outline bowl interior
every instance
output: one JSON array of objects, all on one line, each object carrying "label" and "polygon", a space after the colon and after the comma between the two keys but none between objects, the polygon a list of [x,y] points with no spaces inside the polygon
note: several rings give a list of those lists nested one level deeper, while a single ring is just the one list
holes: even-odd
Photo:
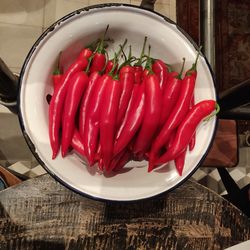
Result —
[{"label": "bowl interior", "polygon": [[[201,124],[197,131],[196,145],[193,151],[187,155],[183,176],[179,176],[172,163],[151,173],[147,173],[147,162],[131,162],[127,164],[125,169],[120,173],[105,176],[99,172],[96,167],[89,168],[75,152],[70,154],[62,160],[60,153],[55,160],[51,160],[51,152],[48,133],[48,105],[46,101],[46,94],[52,94],[52,86],[51,77],[59,52],[63,51],[62,61],[65,66],[69,65],[83,47],[102,35],[105,28],[109,23],[108,37],[113,38],[115,42],[109,46],[108,50],[111,56],[126,37],[132,46],[133,54],[138,56],[141,50],[144,37],[148,36],[148,43],[152,46],[151,55],[156,58],[160,58],[174,66],[174,70],[180,70],[182,58],[186,58],[185,70],[190,68],[196,57],[197,49],[193,44],[173,23],[154,13],[131,6],[115,5],[111,6],[96,6],[89,9],[75,12],[62,19],[44,33],[35,44],[28,56],[23,67],[21,78],[20,97],[20,112],[19,116],[25,135],[33,143],[33,150],[40,163],[54,176],[63,183],[74,190],[96,198],[112,200],[136,200],[151,197],[171,189],[186,179],[200,163],[211,142],[215,128],[215,118],[206,123]],[[210,70],[204,57],[200,56],[198,63],[198,76],[195,91],[195,102],[205,99],[215,99],[216,97],[213,80]]]}]

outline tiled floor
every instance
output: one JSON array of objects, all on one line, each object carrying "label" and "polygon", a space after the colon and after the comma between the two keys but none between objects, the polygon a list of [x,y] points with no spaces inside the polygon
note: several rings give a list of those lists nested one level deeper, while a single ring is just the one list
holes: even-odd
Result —
[{"label": "tiled floor", "polygon": [[[110,0],[108,1],[98,0],[9,0],[0,0],[0,35],[1,39],[0,46],[0,56],[14,73],[19,73],[24,60],[28,52],[32,45],[45,29],[58,19],[67,14],[77,9],[91,5],[96,4],[113,2],[134,4],[139,5],[141,0]],[[5,108],[0,106],[0,164],[31,178],[38,175],[44,174],[45,170],[39,165],[31,154],[24,140],[20,130],[17,118]],[[250,147],[243,147],[240,151],[240,160],[239,164],[236,168],[229,170],[232,176],[238,183],[241,188],[250,182]],[[194,174],[192,178],[214,190],[219,193],[225,192],[222,184],[216,169],[201,168]],[[175,21],[176,17],[176,9],[175,0],[157,0],[155,10]]]}]

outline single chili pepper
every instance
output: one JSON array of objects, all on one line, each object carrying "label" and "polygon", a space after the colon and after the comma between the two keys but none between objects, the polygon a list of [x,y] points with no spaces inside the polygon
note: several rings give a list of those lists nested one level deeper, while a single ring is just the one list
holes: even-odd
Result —
[{"label": "single chili pepper", "polygon": [[84,157],[85,156],[84,147],[81,136],[80,135],[77,129],[75,127],[73,137],[71,143],[71,145],[75,151],[79,153],[80,155]]},{"label": "single chili pepper", "polygon": [[183,170],[185,163],[186,154],[187,150],[187,146],[174,160],[176,169],[178,172],[181,177],[182,175]]},{"label": "single chili pepper", "polygon": [[[179,126],[176,133],[173,143],[172,147],[169,148],[166,153],[159,158],[156,162],[157,165],[161,164],[165,164],[165,163],[170,161],[173,160],[186,149],[196,129],[200,122],[214,111],[217,110],[218,112],[218,106],[214,100],[205,100],[196,104],[188,113]],[[153,170],[153,168],[149,168],[148,170],[149,172]]]},{"label": "single chili pepper", "polygon": [[119,73],[120,83],[122,90],[120,98],[118,114],[117,119],[117,124],[118,128],[120,126],[125,115],[126,111],[128,108],[128,104],[130,100],[134,85],[135,78],[134,73],[134,68],[131,66],[127,65],[121,68]]},{"label": "single chili pepper", "polygon": [[189,109],[190,102],[193,95],[197,74],[196,68],[198,57],[200,52],[199,52],[195,61],[195,62],[182,81],[180,92],[178,99],[170,114],[160,132],[153,143],[151,148],[149,160],[149,169],[153,169],[154,167],[154,163],[158,154],[159,150],[166,144],[172,131],[178,126],[186,115]]},{"label": "single chili pepper", "polygon": [[60,52],[58,57],[57,60],[56,67],[54,71],[53,72],[52,78],[54,90],[60,85],[60,82],[62,78],[62,74],[60,64],[60,60],[62,52]]},{"label": "single chili pepper", "polygon": [[101,39],[98,39],[94,41],[88,45],[83,48],[80,52],[78,58],[80,61],[82,58],[86,58],[88,59],[92,56],[94,51],[95,51],[97,45],[100,40]]},{"label": "single chili pepper", "polygon": [[107,73],[108,74],[112,69],[114,65],[113,63],[113,59],[112,59],[108,61],[105,68],[105,73]]},{"label": "single chili pepper", "polygon": [[54,90],[59,86],[62,78],[62,74],[59,73],[61,72],[55,71],[54,72],[52,78],[53,82]]},{"label": "single chili pepper", "polygon": [[169,70],[167,66],[163,61],[159,59],[155,59],[152,66],[153,72],[157,75],[161,89],[163,89],[166,83],[168,76]]},{"label": "single chili pepper", "polygon": [[124,130],[124,126],[126,125],[126,121],[129,119],[129,115],[130,115],[133,109],[133,108],[138,100],[136,99],[140,98],[141,93],[141,85],[137,84],[134,84],[130,100],[129,101],[127,109],[125,113],[125,115],[120,126],[119,126],[116,134],[116,138],[120,137],[121,132]]},{"label": "single chili pepper", "polygon": [[108,25],[101,40],[100,41],[98,46],[94,54],[92,62],[90,68],[90,73],[94,72],[95,71],[101,72],[104,68],[106,64],[106,51],[104,47],[104,40],[109,27],[109,25]]},{"label": "single chili pepper", "polygon": [[81,102],[79,112],[79,132],[81,137],[83,138],[84,136],[85,122],[87,114],[86,111],[91,99],[96,85],[101,76],[99,72],[95,71],[96,72],[92,72],[89,77],[89,81],[88,85]]},{"label": "single chili pepper", "polygon": [[149,148],[153,139],[158,128],[162,109],[162,95],[160,86],[158,78],[153,72],[151,67],[153,63],[150,63],[149,69],[148,67],[149,74],[145,76],[145,113],[138,136],[137,136],[133,151],[136,155],[144,155]]},{"label": "single chili pepper", "polygon": [[102,104],[100,122],[100,134],[101,154],[102,156],[105,169],[108,169],[113,154],[113,150],[116,125],[116,120],[118,112],[120,96],[121,94],[121,85],[119,80],[111,78],[107,83],[104,94]]},{"label": "single chili pepper", "polygon": [[79,57],[77,57],[81,60],[83,58],[90,58],[92,56],[93,52],[93,50],[91,48],[87,47],[85,48],[79,53]]},{"label": "single chili pepper", "polygon": [[162,105],[163,107],[160,119],[160,128],[164,125],[168,118],[170,114],[177,102],[178,98],[179,97],[182,84],[181,76],[184,68],[185,59],[183,57],[183,61],[182,68],[179,74],[176,72],[171,72],[168,77],[168,82],[165,86],[164,90],[163,91],[163,98]]},{"label": "single chili pepper", "polygon": [[142,62],[143,64],[144,53],[147,40],[147,36],[146,38],[145,36],[144,41],[140,57],[137,63],[134,64],[135,78],[135,83],[140,84],[141,82],[142,75],[143,71]]},{"label": "single chili pepper", "polygon": [[[176,169],[180,176],[182,176],[183,166],[184,168],[186,154],[187,148],[184,151],[178,155],[174,160],[175,161],[175,165]],[[166,150],[167,150],[172,147],[175,139],[177,129],[171,134]],[[163,155],[165,153],[164,151]]]},{"label": "single chili pepper", "polygon": [[59,132],[61,125],[61,121],[63,108],[68,88],[71,82],[71,79],[75,73],[83,70],[87,67],[88,63],[87,59],[83,60],[78,60],[73,63],[67,70],[63,75],[61,80],[60,85],[56,90],[53,95],[49,106],[49,134],[50,142],[52,150],[52,160],[56,157],[59,150],[60,143],[59,142]]},{"label": "single chili pepper", "polygon": [[84,128],[83,139],[86,157],[91,167],[94,163],[94,160],[98,144],[99,131],[100,127],[100,112],[102,105],[102,101],[105,88],[106,84],[110,79],[112,77],[107,74],[105,74],[99,78],[94,87],[92,97],[90,100],[89,105],[87,105],[86,110],[86,115]]},{"label": "single chili pepper", "polygon": [[137,97],[133,100],[132,100],[130,109],[125,117],[121,126],[118,131],[115,141],[114,150],[113,155],[115,156],[125,148],[131,140],[138,130],[140,126],[143,119],[145,108],[145,87],[143,83],[139,85]]},{"label": "single chili pepper", "polygon": [[[190,141],[189,146],[189,151],[192,151],[195,145],[196,141],[196,133],[194,133]],[[194,102],[194,94],[191,100],[190,107],[191,110],[192,108],[193,107],[195,103]]]},{"label": "single chili pepper", "polygon": [[88,77],[86,73],[82,71],[78,72],[72,76],[70,85],[69,85],[64,105],[64,117],[62,125],[62,138],[61,147],[62,156],[63,158],[66,154],[71,143],[74,132],[75,120],[75,116],[81,99],[86,88],[88,84]]}]

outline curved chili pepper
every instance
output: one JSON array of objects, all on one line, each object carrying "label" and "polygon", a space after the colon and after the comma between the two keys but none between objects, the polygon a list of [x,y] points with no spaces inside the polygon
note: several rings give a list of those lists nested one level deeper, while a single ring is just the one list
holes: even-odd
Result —
[{"label": "curved chili pepper", "polygon": [[[156,162],[157,166],[159,164],[163,164],[172,160],[173,160],[181,153],[186,149],[196,129],[200,122],[214,111],[216,110],[216,102],[213,100],[205,100],[196,104],[188,113],[179,126],[176,133],[173,143],[172,147],[169,148],[166,153],[159,158]],[[149,172],[153,170],[153,168],[149,168],[148,170]]]},{"label": "curved chili pepper", "polygon": [[123,119],[121,124],[118,128],[116,135],[116,138],[118,138],[123,130],[124,130],[124,126],[125,126],[128,119],[129,119],[129,115],[130,115],[136,102],[139,97],[141,90],[141,85],[137,84],[134,84],[130,100],[129,101],[127,109],[125,113],[124,119]]},{"label": "curved chili pepper", "polygon": [[66,154],[71,143],[74,131],[75,121],[75,117],[77,109],[78,109],[81,98],[87,86],[88,82],[88,77],[86,73],[81,71],[82,72],[77,72],[71,79],[71,81],[67,91],[67,93],[64,105],[64,117],[62,125],[62,137],[61,148],[62,156],[63,158]]},{"label": "curved chili pepper", "polygon": [[59,132],[61,124],[61,122],[63,107],[68,88],[70,84],[72,76],[77,72],[84,70],[87,66],[88,65],[88,61],[85,57],[85,60],[78,60],[71,65],[63,75],[61,80],[60,85],[56,90],[53,95],[49,106],[49,134],[50,142],[52,150],[52,158],[53,160],[56,156],[59,150],[60,145],[59,142]]},{"label": "curved chili pepper", "polygon": [[81,136],[80,135],[77,129],[75,127],[73,137],[71,143],[71,145],[75,151],[79,153],[80,155],[84,157],[85,156],[84,147]]},{"label": "curved chili pepper", "polygon": [[93,94],[93,90],[95,89],[95,85],[96,85],[101,76],[99,72],[95,71],[97,72],[92,72],[89,77],[89,81],[88,85],[81,102],[79,112],[79,132],[81,137],[83,138],[84,136],[85,123],[87,106],[89,105],[91,99]]},{"label": "curved chili pepper", "polygon": [[[195,132],[191,139],[189,145],[189,151],[192,151],[195,145],[196,141],[196,134]],[[191,110],[194,105],[194,94],[191,100],[190,107],[190,108]]]},{"label": "curved chili pepper", "polygon": [[118,154],[120,152],[126,147],[140,127],[144,115],[145,105],[144,107],[145,99],[145,87],[143,83],[139,85],[137,97],[133,100],[131,100],[133,104],[134,105],[131,105],[130,109],[123,121],[122,125],[118,131],[115,141],[114,150],[114,156]]},{"label": "curved chili pepper", "polygon": [[157,137],[156,138],[152,145],[149,157],[149,169],[153,169],[154,167],[155,158],[158,157],[158,153],[161,148],[162,147],[166,144],[172,131],[179,125],[188,112],[192,96],[194,91],[197,74],[196,67],[197,62],[199,54],[198,54],[195,62],[191,68],[186,74],[186,75],[182,81],[180,92],[178,99],[169,116]]},{"label": "curved chili pepper", "polygon": [[119,125],[121,124],[125,114],[128,107],[128,104],[130,100],[134,85],[135,78],[134,74],[134,70],[133,67],[129,66],[125,66],[123,67],[122,67],[119,74],[120,82],[122,90],[121,96],[120,98],[118,114],[117,119],[117,126],[121,126]]},{"label": "curved chili pepper", "polygon": [[185,163],[186,154],[187,150],[187,146],[174,160],[176,169],[178,172],[181,177],[182,175],[183,170]]},{"label": "curved chili pepper", "polygon": [[105,87],[101,110],[100,121],[100,136],[101,154],[101,158],[102,156],[104,166],[106,170],[109,168],[109,165],[112,158],[114,144],[116,124],[117,115],[119,106],[119,102],[121,93],[121,85],[119,80],[115,79],[110,79],[107,83]]},{"label": "curved chili pepper", "polygon": [[151,73],[145,77],[145,113],[138,136],[137,136],[133,151],[136,155],[144,155],[149,148],[159,125],[160,118],[162,107],[162,95],[160,85],[158,79],[156,75]]},{"label": "curved chili pepper", "polygon": [[180,94],[181,87],[182,83],[181,76],[184,66],[185,60],[184,58],[182,68],[179,74],[177,72],[173,72],[169,73],[168,78],[168,82],[163,90],[163,98],[162,105],[163,107],[160,119],[160,128],[164,125],[167,120],[177,101]]},{"label": "curved chili pepper", "polygon": [[88,161],[91,167],[94,163],[95,154],[97,149],[99,133],[100,123],[100,112],[102,105],[103,94],[107,83],[110,80],[111,76],[104,74],[103,76],[99,78],[94,87],[92,97],[89,103],[86,108],[86,118],[84,127],[83,140],[85,151],[86,157]]},{"label": "curved chili pepper", "polygon": [[[180,176],[182,176],[183,166],[184,168],[186,154],[187,148],[185,148],[185,150],[177,156],[174,160],[176,169]],[[175,137],[176,133],[176,131],[174,131],[171,135],[169,141],[167,148],[166,148],[167,150],[172,147]]]}]

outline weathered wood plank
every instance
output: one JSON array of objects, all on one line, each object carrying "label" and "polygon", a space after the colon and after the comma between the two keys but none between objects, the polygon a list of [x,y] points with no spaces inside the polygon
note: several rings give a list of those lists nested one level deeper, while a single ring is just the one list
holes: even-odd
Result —
[{"label": "weathered wood plank", "polygon": [[72,192],[55,181],[48,174],[40,177],[26,181],[19,185],[5,190],[0,193],[0,249],[74,249],[155,249],[222,249],[240,242],[250,239],[250,222],[239,210],[215,193],[192,181],[188,181],[180,187],[166,195],[149,200],[126,203],[107,203],[88,199]]}]

